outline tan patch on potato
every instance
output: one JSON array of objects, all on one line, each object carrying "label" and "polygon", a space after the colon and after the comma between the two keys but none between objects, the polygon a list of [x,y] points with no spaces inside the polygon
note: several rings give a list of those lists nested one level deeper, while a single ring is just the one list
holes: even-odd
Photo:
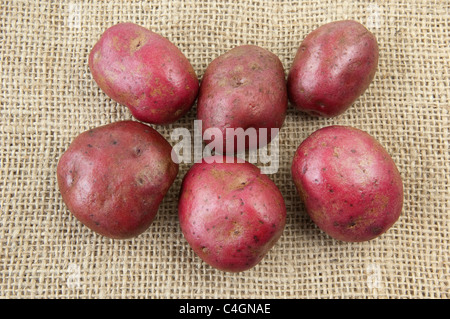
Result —
[{"label": "tan patch on potato", "polygon": [[234,175],[232,174],[234,173],[227,171],[215,169],[211,169],[210,172],[211,176],[222,181],[223,181],[227,178]]},{"label": "tan patch on potato", "polygon": [[372,211],[369,213],[378,215],[381,213],[383,213],[388,205],[389,200],[388,196],[381,194],[377,193],[372,201]]},{"label": "tan patch on potato", "polygon": [[236,175],[232,172],[216,169],[212,169],[210,172],[211,176],[217,179],[221,182],[224,183],[225,188],[229,191],[235,190],[242,189],[247,185],[254,180],[255,177],[251,178],[253,176],[248,176]]},{"label": "tan patch on potato", "polygon": [[333,149],[333,156],[337,158],[339,158],[339,148],[335,147]]},{"label": "tan patch on potato", "polygon": [[243,233],[244,229],[244,228],[241,224],[236,221],[233,221],[232,224],[233,226],[229,232],[229,238],[234,238],[238,237]]},{"label": "tan patch on potato", "polygon": [[101,54],[99,50],[97,50],[93,55],[93,64],[96,65],[99,61],[101,57]]},{"label": "tan patch on potato", "polygon": [[258,71],[263,69],[262,68],[259,64],[255,62],[251,62],[249,65],[250,69],[254,71]]},{"label": "tan patch on potato", "polygon": [[300,181],[294,180],[294,184],[295,184],[301,199],[305,204],[306,200],[307,202],[308,196],[306,192],[301,185]]},{"label": "tan patch on potato", "polygon": [[147,32],[139,32],[138,31],[137,36],[130,40],[129,46],[130,52],[131,54],[137,51],[141,48],[146,44],[148,40],[148,36]]}]

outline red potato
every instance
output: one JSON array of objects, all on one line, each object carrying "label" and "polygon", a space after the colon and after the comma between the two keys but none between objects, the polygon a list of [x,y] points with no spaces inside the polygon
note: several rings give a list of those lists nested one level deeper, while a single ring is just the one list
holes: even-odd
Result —
[{"label": "red potato", "polygon": [[369,86],[373,80],[377,67],[379,54],[377,41],[374,35],[358,22],[350,20],[346,20],[328,23],[309,33],[299,47],[288,75],[287,83],[289,99],[293,105],[301,111],[317,116],[328,117],[333,117],[344,113]]},{"label": "red potato", "polygon": [[166,124],[174,122],[187,113],[194,103],[198,93],[199,83],[195,72],[189,61],[179,49],[166,38],[143,27],[132,23],[120,23],[107,29],[92,49],[89,56],[89,66],[94,79],[100,88],[112,99],[119,103],[128,107],[134,117],[141,121],[154,124]]},{"label": "red potato", "polygon": [[158,210],[160,204],[177,176],[178,170],[178,165],[172,161],[171,154],[172,147],[156,130],[144,124],[133,121],[122,121],[98,127],[82,133],[75,138],[58,162],[57,171],[58,184],[63,200],[71,213],[85,225],[94,231],[104,236],[117,239],[135,237],[147,229],[151,224]]},{"label": "red potato", "polygon": [[[283,197],[278,188],[268,176],[261,173],[257,167],[250,163],[237,163],[233,157],[214,156],[203,160],[203,162],[194,164],[184,177],[180,194],[179,205],[179,218],[182,232],[187,241],[197,255],[211,266],[224,271],[233,272],[244,271],[253,267],[258,264],[279,239],[285,226],[286,214],[286,209]],[[216,163],[220,158],[224,163]]]},{"label": "red potato", "polygon": [[398,219],[402,211],[403,199],[403,186],[400,174],[393,160],[387,152],[372,136],[365,132],[355,128],[343,126],[329,126],[316,131],[301,143],[296,152],[292,164],[292,177],[308,213],[317,226],[333,238],[344,241],[356,242],[370,240],[379,236],[388,230]]},{"label": "red potato", "polygon": [[[264,146],[272,140],[276,135],[270,134],[272,128],[280,129],[284,123],[288,101],[285,75],[283,65],[277,56],[266,49],[253,45],[243,45],[234,48],[213,60],[207,68],[201,83],[197,105],[197,119],[202,120],[203,133],[210,128],[219,128],[222,134],[224,153],[231,154],[245,150]],[[227,135],[226,128],[235,129],[242,128],[244,132],[249,128],[255,128],[257,137],[254,144],[250,138],[239,147],[239,140],[244,141],[244,133],[240,133]],[[268,128],[266,141],[261,140],[259,128]]]}]

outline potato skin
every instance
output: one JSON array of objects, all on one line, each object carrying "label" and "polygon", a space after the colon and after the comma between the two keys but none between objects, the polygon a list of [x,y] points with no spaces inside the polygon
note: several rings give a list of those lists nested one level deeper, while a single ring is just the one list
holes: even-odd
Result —
[{"label": "potato skin", "polygon": [[94,79],[99,86],[110,98],[123,105],[127,106],[135,118],[146,123],[159,124],[166,124],[174,122],[187,113],[194,103],[198,93],[199,82],[195,72],[189,61],[175,45],[164,37],[141,26],[131,23],[120,23],[107,29],[92,49],[89,56],[89,67]]},{"label": "potato skin", "polygon": [[178,174],[178,165],[171,160],[171,145],[154,129],[144,124],[133,121],[121,121],[98,127],[82,133],[75,138],[60,159],[57,168],[57,175],[58,185],[64,202],[71,213],[85,225],[103,236],[118,239],[135,237],[147,229],[153,221],[160,204]]},{"label": "potato skin", "polygon": [[223,135],[223,145],[228,155],[247,149],[253,149],[264,146],[275,136],[268,135],[267,143],[261,142],[258,135],[258,145],[250,145],[248,140],[245,147],[237,148],[237,138],[234,139],[234,148],[225,146],[233,140],[233,136],[226,137],[226,128],[241,128],[245,130],[249,128],[255,128],[258,133],[260,128],[268,128],[268,134],[271,128],[281,128],[285,119],[288,100],[284,68],[278,57],[270,51],[255,45],[241,45],[214,59],[208,66],[202,79],[197,104],[197,119],[202,120],[203,134],[207,128],[218,127]]},{"label": "potato skin", "polygon": [[293,179],[308,213],[317,226],[333,238],[344,241],[357,242],[370,240],[379,236],[389,229],[398,219],[402,211],[403,199],[403,183],[399,172],[393,160],[384,148],[369,134],[356,128],[345,126],[328,126],[314,132],[300,144],[294,156],[291,169]]},{"label": "potato skin", "polygon": [[283,197],[278,188],[268,176],[261,173],[257,167],[250,163],[228,163],[231,157],[225,157],[222,163],[211,162],[220,156],[208,157],[209,164],[205,161],[194,164],[184,177],[180,194],[179,205],[179,217],[181,229],[187,241],[198,256],[211,266],[220,270],[231,272],[238,272],[247,270],[259,263],[280,237],[285,226],[286,214],[286,209]]},{"label": "potato skin", "polygon": [[299,47],[289,72],[287,83],[289,99],[294,106],[301,111],[317,116],[326,117],[333,117],[344,113],[353,103],[369,86],[373,79],[376,72],[378,61],[378,45],[374,35],[358,22],[350,20],[330,22],[309,33]]}]

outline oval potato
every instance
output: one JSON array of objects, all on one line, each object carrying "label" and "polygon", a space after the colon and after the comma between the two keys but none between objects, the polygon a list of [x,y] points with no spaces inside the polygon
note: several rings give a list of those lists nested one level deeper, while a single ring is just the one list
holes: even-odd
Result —
[{"label": "oval potato", "polygon": [[315,116],[333,117],[344,113],[369,86],[376,73],[378,61],[378,45],[375,36],[360,23],[352,20],[346,20],[328,23],[309,33],[299,47],[289,72],[287,83],[289,99],[297,109]]},{"label": "oval potato", "polygon": [[224,271],[233,272],[245,271],[257,265],[280,238],[286,222],[286,208],[281,192],[268,176],[260,172],[259,168],[249,162],[237,163],[235,158],[231,157],[214,156],[206,158],[200,163],[194,164],[184,177],[180,194],[179,205],[179,217],[181,229],[185,238],[194,251],[200,258],[213,267]]},{"label": "oval potato", "polygon": [[[288,100],[284,69],[282,63],[276,55],[266,49],[253,45],[243,45],[234,48],[213,60],[208,66],[202,80],[197,105],[197,119],[202,120],[203,133],[210,128],[218,128],[222,135],[223,153],[231,154],[248,149],[254,149],[264,146],[272,140],[277,134],[271,134],[271,129],[281,129],[285,119]],[[245,139],[245,134],[248,128],[250,133],[254,130],[255,139]],[[262,137],[259,129],[267,129],[267,134]],[[232,134],[227,134],[227,129],[234,130]]]},{"label": "oval potato", "polygon": [[370,240],[379,236],[388,230],[398,219],[402,211],[403,199],[403,183],[399,172],[393,160],[384,148],[369,134],[356,128],[345,126],[329,126],[318,130],[313,133],[300,144],[293,159],[291,168],[293,180],[304,203],[308,214],[320,229],[335,239],[354,242]]},{"label": "oval potato", "polygon": [[64,202],[71,213],[85,225],[94,231],[104,236],[118,239],[135,237],[144,231],[149,227],[157,213],[160,204],[178,174],[178,164],[172,161],[171,153],[172,147],[156,130],[144,124],[133,121],[121,121],[94,128],[82,133],[75,138],[59,160],[57,168],[57,181]]},{"label": "oval potato", "polygon": [[135,118],[146,123],[159,124],[166,124],[174,122],[187,113],[194,103],[198,93],[199,83],[195,71],[186,57],[175,45],[166,38],[141,26],[131,23],[120,23],[107,29],[92,49],[89,56],[89,67],[94,79],[98,85],[110,98],[123,105],[127,106]]}]

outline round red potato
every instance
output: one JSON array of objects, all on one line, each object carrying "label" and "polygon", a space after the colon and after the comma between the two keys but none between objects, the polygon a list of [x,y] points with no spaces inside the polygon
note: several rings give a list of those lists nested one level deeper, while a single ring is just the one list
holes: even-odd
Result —
[{"label": "round red potato", "polygon": [[[234,48],[213,60],[207,67],[201,83],[197,105],[197,118],[202,121],[203,134],[209,128],[218,128],[223,138],[223,153],[231,154],[249,149],[254,149],[264,146],[272,140],[277,134],[271,134],[271,128],[280,129],[284,123],[288,101],[285,75],[283,65],[277,56],[266,49],[253,45],[243,45]],[[256,139],[245,138],[246,129],[255,132]],[[259,134],[261,128],[267,128],[266,141]],[[226,128],[238,130],[227,135]]]},{"label": "round red potato", "polygon": [[224,271],[233,272],[244,271],[253,267],[258,264],[279,239],[285,226],[286,214],[286,209],[283,197],[276,185],[254,165],[250,163],[237,163],[234,157],[213,156],[203,160],[203,162],[194,164],[184,177],[179,200],[179,218],[182,231],[187,241],[198,256],[211,266]]},{"label": "round red potato", "polygon": [[393,160],[387,152],[372,136],[365,132],[355,128],[343,126],[329,126],[316,131],[301,143],[296,152],[292,164],[292,176],[299,193],[311,218],[325,233],[338,240],[354,242],[371,240],[387,231],[398,219],[402,211],[403,199],[403,186],[400,174]]},{"label": "round red potato", "polygon": [[189,61],[177,47],[166,38],[143,27],[132,23],[120,23],[107,29],[93,48],[89,56],[89,66],[94,79],[100,88],[112,99],[119,103],[128,107],[134,117],[141,121],[154,124],[168,124],[176,121],[189,111],[196,99],[199,87],[198,79],[194,70]]},{"label": "round red potato", "polygon": [[301,111],[317,116],[332,117],[344,113],[353,103],[369,86],[373,79],[376,72],[378,61],[378,45],[375,36],[361,24],[351,20],[345,20],[328,23],[309,33],[299,47],[288,75],[287,85],[289,99],[293,105]]},{"label": "round red potato", "polygon": [[62,197],[70,212],[85,225],[101,235],[112,238],[130,238],[138,235],[148,228],[156,215],[159,206],[176,177],[178,172],[178,165],[172,161],[171,154],[172,147],[156,130],[144,124],[133,121],[122,121],[95,128],[85,132],[76,137],[59,160],[57,171],[58,184]]}]

